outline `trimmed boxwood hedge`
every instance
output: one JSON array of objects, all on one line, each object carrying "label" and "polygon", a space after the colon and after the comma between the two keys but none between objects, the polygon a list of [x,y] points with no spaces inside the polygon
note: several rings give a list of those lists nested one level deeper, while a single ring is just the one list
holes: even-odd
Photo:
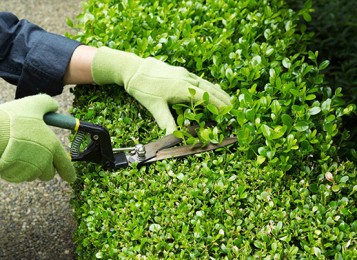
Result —
[{"label": "trimmed boxwood hedge", "polygon": [[[191,258],[204,259],[257,259],[311,259],[350,259],[356,256],[356,152],[350,145],[349,133],[342,129],[342,118],[347,118],[357,110],[354,104],[346,105],[340,88],[325,87],[322,71],[328,67],[328,61],[318,62],[318,51],[307,50],[306,45],[312,36],[300,19],[310,20],[311,2],[307,1],[301,10],[295,11],[288,8],[284,1],[276,0],[253,1],[249,0],[182,1],[158,0],[143,1],[87,0],[76,22],[69,21],[69,25],[79,29],[78,34],[70,37],[93,46],[106,46],[135,53],[143,57],[153,56],[172,65],[183,66],[192,72],[218,84],[233,97],[232,106],[220,110],[208,103],[209,96],[205,95],[202,102],[176,105],[172,108],[180,128],[175,134],[190,144],[198,142],[220,142],[224,136],[237,136],[237,144],[226,148],[181,159],[170,159],[139,168],[134,166],[113,172],[103,170],[99,165],[77,162],[78,179],[74,186],[75,196],[72,202],[78,224],[75,236],[79,258],[181,259]],[[75,95],[72,113],[78,118],[106,126],[113,137],[113,145],[117,147],[132,146],[137,143],[145,143],[155,140],[165,134],[158,127],[149,113],[119,86],[77,86],[73,91]],[[186,130],[187,124],[194,122],[200,125],[198,138],[191,137]],[[204,123],[213,120],[218,124],[214,127],[208,128]]]}]

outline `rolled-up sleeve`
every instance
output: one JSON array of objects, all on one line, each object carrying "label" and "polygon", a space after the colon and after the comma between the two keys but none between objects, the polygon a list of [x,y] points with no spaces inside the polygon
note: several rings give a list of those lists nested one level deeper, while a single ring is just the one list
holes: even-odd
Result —
[{"label": "rolled-up sleeve", "polygon": [[5,12],[0,12],[0,76],[8,82],[17,86],[16,94],[16,98],[42,93],[46,93],[53,96],[62,93],[63,89],[63,78],[70,60],[74,51],[80,44],[79,42],[72,40],[60,35],[50,33],[35,25],[26,20],[19,20],[14,14]]}]

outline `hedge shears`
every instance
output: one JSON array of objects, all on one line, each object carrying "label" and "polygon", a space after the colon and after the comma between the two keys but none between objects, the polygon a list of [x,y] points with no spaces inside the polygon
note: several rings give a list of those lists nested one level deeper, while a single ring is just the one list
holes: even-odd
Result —
[{"label": "hedge shears", "polygon": [[[104,127],[100,125],[81,121],[74,117],[57,113],[47,113],[44,117],[44,121],[48,125],[70,130],[74,130],[76,134],[71,144],[70,153],[72,161],[83,161],[101,164],[104,169],[117,169],[125,167],[135,163],[139,166],[161,160],[165,159],[183,157],[194,154],[206,152],[232,144],[237,141],[237,137],[231,137],[225,138],[220,144],[209,144],[205,146],[201,144],[193,145],[186,145],[176,146],[182,143],[182,139],[178,138],[171,134],[149,143],[145,144],[138,144],[133,147],[119,148],[113,148],[109,131]],[[190,127],[189,132],[194,135],[195,133],[195,127]],[[89,141],[86,144],[87,136]]]}]

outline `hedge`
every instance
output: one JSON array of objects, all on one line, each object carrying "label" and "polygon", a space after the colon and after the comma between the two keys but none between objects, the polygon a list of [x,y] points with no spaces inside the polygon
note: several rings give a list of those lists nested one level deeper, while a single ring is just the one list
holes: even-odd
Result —
[{"label": "hedge", "polygon": [[[208,95],[200,103],[178,104],[172,107],[180,129],[175,134],[190,144],[198,142],[220,142],[224,136],[237,136],[237,144],[226,148],[181,159],[170,159],[139,168],[134,166],[116,171],[104,171],[100,166],[88,163],[76,163],[79,179],[73,186],[75,193],[72,203],[78,225],[75,236],[79,258],[130,259],[254,259],[258,258],[271,259],[350,259],[356,256],[356,153],[348,131],[342,128],[342,119],[350,117],[357,110],[355,105],[345,103],[341,89],[326,86],[322,72],[328,67],[329,61],[318,62],[319,52],[306,47],[313,34],[306,32],[306,26],[301,20],[310,21],[311,2],[307,1],[301,10],[293,11],[281,0],[262,1],[242,0],[189,1],[157,0],[144,1],[88,0],[83,6],[83,11],[75,22],[69,21],[70,26],[78,28],[79,32],[71,37],[92,46],[106,46],[135,53],[143,57],[152,56],[173,65],[183,66],[192,72],[218,84],[233,97],[232,106],[221,110],[207,103]],[[164,135],[146,110],[118,86],[78,86],[73,90],[75,97],[72,112],[77,118],[106,126],[113,137],[113,146],[121,147],[150,142]],[[187,124],[196,122],[200,125],[198,138],[191,137],[186,130]],[[216,121],[216,127],[206,127],[206,121]]]}]

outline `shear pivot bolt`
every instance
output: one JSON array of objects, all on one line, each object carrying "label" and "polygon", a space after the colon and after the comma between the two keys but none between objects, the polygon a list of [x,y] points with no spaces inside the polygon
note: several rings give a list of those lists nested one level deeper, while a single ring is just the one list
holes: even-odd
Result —
[{"label": "shear pivot bolt", "polygon": [[139,144],[135,146],[135,150],[138,156],[141,157],[145,157],[146,153],[146,151],[144,145],[140,144]]}]

